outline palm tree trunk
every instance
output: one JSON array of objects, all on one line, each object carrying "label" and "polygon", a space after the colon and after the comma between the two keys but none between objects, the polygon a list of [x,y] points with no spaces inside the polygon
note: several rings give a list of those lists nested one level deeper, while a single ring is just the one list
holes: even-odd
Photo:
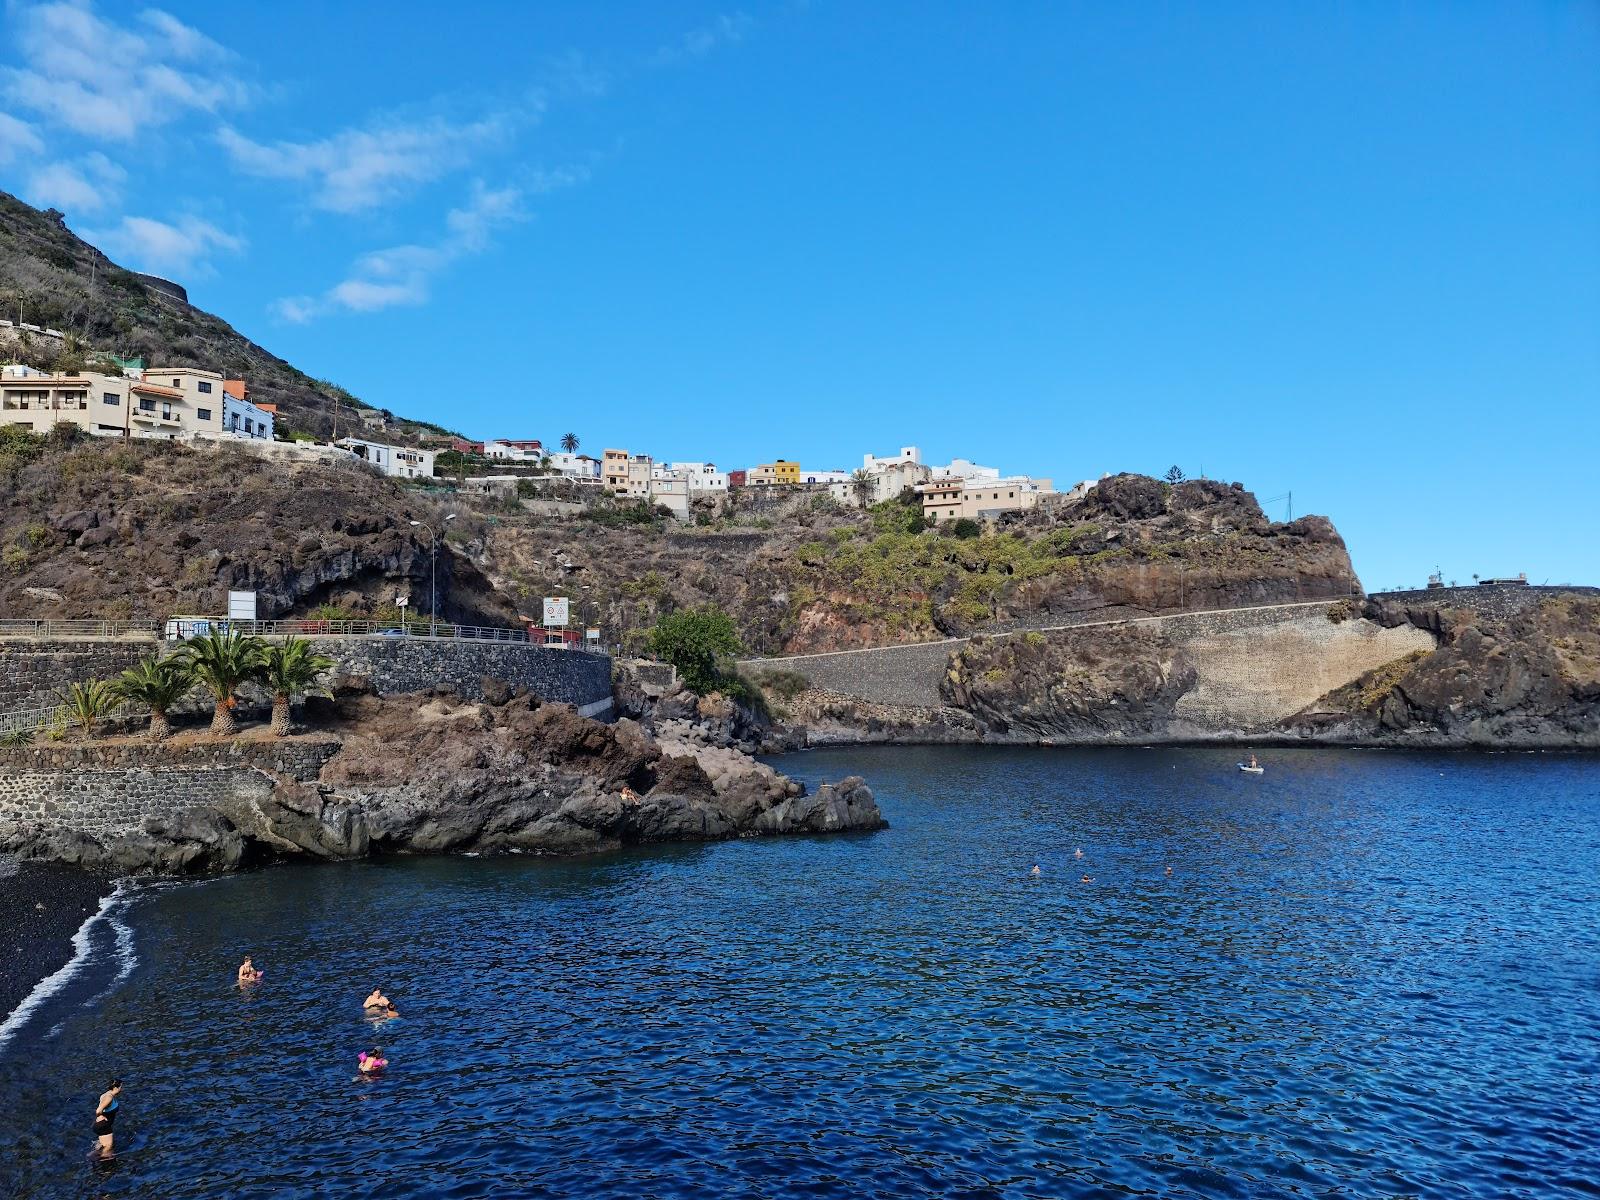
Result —
[{"label": "palm tree trunk", "polygon": [[151,741],[162,741],[169,737],[171,733],[170,723],[164,710],[152,708],[149,721],[148,736]]},{"label": "palm tree trunk", "polygon": [[213,719],[210,728],[211,734],[223,736],[231,736],[237,733],[238,727],[230,702],[221,699],[215,705]]},{"label": "palm tree trunk", "polygon": [[280,737],[287,736],[291,730],[291,717],[290,698],[287,694],[279,693],[274,696],[270,729],[273,735]]}]

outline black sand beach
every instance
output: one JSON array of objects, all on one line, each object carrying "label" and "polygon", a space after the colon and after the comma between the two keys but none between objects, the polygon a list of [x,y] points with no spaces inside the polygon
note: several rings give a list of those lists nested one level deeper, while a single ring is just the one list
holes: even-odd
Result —
[{"label": "black sand beach", "polygon": [[72,936],[99,907],[100,900],[114,890],[115,881],[76,868],[52,864],[20,863],[0,857],[0,1021],[10,1014],[37,984],[68,962],[73,953]]}]

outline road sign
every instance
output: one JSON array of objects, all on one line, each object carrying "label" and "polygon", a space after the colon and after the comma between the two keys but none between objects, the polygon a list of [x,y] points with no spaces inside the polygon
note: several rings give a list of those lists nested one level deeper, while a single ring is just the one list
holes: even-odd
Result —
[{"label": "road sign", "polygon": [[564,627],[568,624],[569,616],[569,597],[545,597],[543,601],[543,624],[547,627]]},{"label": "road sign", "polygon": [[228,591],[228,620],[257,620],[257,593],[253,591]]},{"label": "road sign", "polygon": [[404,596],[397,596],[396,601],[396,606],[403,609],[409,606],[409,598]]},{"label": "road sign", "polygon": [[585,635],[586,640],[596,642],[600,640],[600,631],[599,627],[590,626],[586,628]]}]

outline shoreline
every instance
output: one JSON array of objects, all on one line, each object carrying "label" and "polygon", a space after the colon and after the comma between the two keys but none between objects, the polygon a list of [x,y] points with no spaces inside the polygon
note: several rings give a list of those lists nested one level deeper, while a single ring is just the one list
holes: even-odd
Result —
[{"label": "shoreline", "polygon": [[[0,859],[0,1030],[40,987],[72,964],[79,954],[78,934],[101,914],[119,886],[116,879],[71,865]],[[0,1053],[7,1037],[0,1035]]]}]

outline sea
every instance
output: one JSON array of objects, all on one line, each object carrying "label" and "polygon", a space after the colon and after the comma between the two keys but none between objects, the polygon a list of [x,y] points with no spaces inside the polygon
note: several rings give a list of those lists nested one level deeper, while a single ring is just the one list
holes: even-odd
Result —
[{"label": "sea", "polygon": [[[1600,761],[1591,756],[1272,750],[1252,777],[1223,749],[868,748],[805,751],[774,762],[809,783],[863,774],[892,825],[879,833],[629,849],[585,858],[451,857],[280,866],[206,881],[122,883],[80,929],[73,957],[0,1024],[0,1196],[1061,1197],[1600,1197]],[[90,1161],[94,1102],[109,1075],[124,1079],[114,1161]],[[368,1022],[361,1001],[376,986],[396,1003],[398,1020]],[[357,1053],[379,1047],[389,1066],[375,1077],[357,1073]],[[241,990],[234,970],[247,953],[266,974]]]}]

